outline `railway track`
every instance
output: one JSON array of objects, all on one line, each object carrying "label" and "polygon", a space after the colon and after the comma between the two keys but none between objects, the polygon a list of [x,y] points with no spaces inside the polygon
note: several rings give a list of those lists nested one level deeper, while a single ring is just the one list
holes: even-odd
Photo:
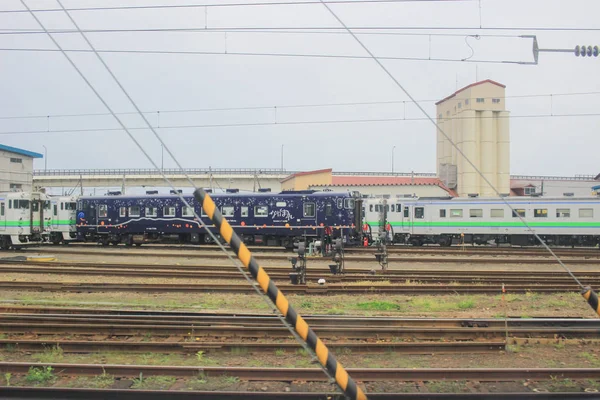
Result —
[{"label": "railway track", "polygon": [[[144,250],[124,248],[99,248],[39,247],[34,250],[39,253],[51,254],[92,255],[106,257],[141,257],[165,258],[182,257],[205,259],[227,259],[227,254],[221,251],[187,251],[167,252],[148,249]],[[482,256],[474,254],[454,252],[450,255],[437,253],[438,257],[418,257],[422,253],[417,252],[409,256],[402,256],[391,254],[388,258],[388,262],[409,263],[470,263],[493,264],[556,264],[556,260],[547,255],[540,254],[538,258],[522,258],[522,254],[516,255],[521,258],[508,258],[494,254],[487,256]],[[571,264],[598,264],[600,257],[600,253],[595,256],[583,256],[579,258],[564,258],[563,262]],[[261,253],[258,259],[273,261],[287,261],[295,254],[271,253]],[[376,265],[375,258],[372,254],[355,255],[351,254],[345,254],[345,261],[360,262],[368,262]],[[315,257],[314,260],[330,260],[327,258]]]},{"label": "railway track", "polygon": [[[49,366],[62,375],[77,376],[96,376],[104,373],[123,377],[156,376],[197,377],[200,372],[207,377],[235,376],[244,381],[284,381],[325,382],[329,379],[320,368],[265,368],[243,367],[209,367],[130,365],[93,364],[45,363],[44,366]],[[576,379],[597,379],[600,374],[600,368],[521,368],[491,369],[467,368],[453,369],[380,368],[346,368],[354,379],[365,382],[398,381],[467,380],[485,382],[505,382],[531,380]],[[41,366],[37,363],[0,362],[0,373],[27,373],[30,367]]]},{"label": "railway track", "polygon": [[[499,274],[504,271],[466,271],[389,270],[383,273],[372,270],[347,268],[343,275],[332,275],[328,269],[318,268],[309,268],[307,275],[308,281],[314,281],[325,277],[329,283],[350,283],[363,281],[407,284],[411,282],[438,284],[487,284],[492,285],[532,283],[538,285],[568,285],[572,283],[571,279],[563,273],[541,272],[532,272],[528,273],[513,271]],[[63,275],[86,275],[175,278],[244,280],[234,266],[207,265],[185,266],[180,265],[116,264],[103,264],[72,262],[47,262],[33,261],[12,263],[0,259],[0,273],[52,274]],[[580,272],[578,277],[587,285],[600,286],[600,271]],[[273,280],[288,280],[290,269],[285,267],[265,267]]]},{"label": "railway track", "polygon": [[[184,293],[254,293],[254,288],[247,284],[214,283],[198,284],[154,284],[132,283],[87,283],[48,281],[27,282],[7,281],[0,281],[0,289],[18,291],[63,292],[122,292],[155,293],[177,292]],[[379,284],[370,282],[367,284],[360,284],[296,285],[280,283],[278,287],[287,294],[317,295],[356,294],[388,294],[392,295],[437,294],[500,294],[501,284],[478,283],[472,284],[425,284],[413,283],[402,285]],[[528,284],[506,284],[505,288],[508,293],[520,294],[529,292],[546,293],[579,292],[580,288],[575,283],[563,284]]]},{"label": "railway track", "polygon": [[[50,388],[11,387],[2,389],[6,399],[77,399],[88,400],[114,398],[122,400],[137,400],[141,398],[145,400],[197,399],[224,400],[253,399],[268,400],[341,400],[345,398],[337,392],[305,392],[219,391],[184,391],[154,390],[108,389]],[[460,393],[436,393],[434,398],[426,389],[424,392],[410,393],[368,393],[369,399],[378,400],[399,399],[458,400],[467,399],[490,400],[518,399],[523,400],[558,399],[580,399],[597,398],[597,393],[573,392],[538,393],[534,392]]]},{"label": "railway track", "polygon": [[[70,309],[64,310],[37,308],[3,307],[0,316],[0,332],[14,334],[59,335],[69,334],[76,335],[140,336],[149,334],[153,336],[170,336],[184,338],[205,338],[209,337],[255,339],[290,338],[289,332],[275,316],[262,314],[178,313],[161,313],[118,310],[102,310]],[[402,338],[412,340],[475,340],[504,339],[508,333],[509,337],[531,338],[597,338],[600,331],[600,320],[592,319],[455,319],[356,317],[308,315],[304,318],[323,338],[363,340],[376,338],[380,340]],[[207,344],[195,343],[179,343],[186,346]],[[361,343],[356,343],[356,347],[360,348]]]},{"label": "railway track", "polygon": [[[461,254],[479,254],[502,255],[529,256],[548,256],[548,251],[542,248],[528,247],[511,247],[475,246],[467,245],[463,247],[459,246],[443,247],[432,246],[414,247],[399,245],[391,245],[386,248],[390,254],[452,254],[456,253]],[[180,245],[174,244],[170,245],[152,244],[142,246],[143,251],[172,250],[180,251],[187,250],[195,252],[220,251],[218,247],[214,245]],[[591,257],[600,258],[600,250],[596,248],[573,248],[557,247],[552,249],[557,255],[562,257],[566,256]],[[250,250],[255,253],[284,253],[293,254],[290,250],[283,247],[265,246],[249,246]],[[371,246],[369,247],[346,247],[344,250],[346,254],[371,254],[377,251],[376,247]],[[103,248],[96,244],[88,243],[71,243],[68,248],[97,250]],[[40,248],[59,249],[64,249],[64,247],[58,247],[54,245],[45,245]],[[122,249],[123,245],[116,249]]]}]

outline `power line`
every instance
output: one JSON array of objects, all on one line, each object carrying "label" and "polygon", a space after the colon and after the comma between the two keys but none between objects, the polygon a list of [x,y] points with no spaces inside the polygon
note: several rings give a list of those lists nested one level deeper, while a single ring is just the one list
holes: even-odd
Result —
[{"label": "power line", "polygon": [[[145,28],[123,29],[96,29],[82,30],[86,33],[130,33],[153,32],[242,32],[245,33],[251,32],[272,33],[319,33],[321,34],[332,33],[340,34],[344,32],[339,28],[327,26],[297,27],[247,27],[226,27],[214,28],[206,27],[184,28]],[[361,35],[367,34],[371,31],[390,31],[390,32],[376,34],[398,34],[398,32],[411,31],[511,31],[554,31],[558,32],[567,31],[579,31],[583,32],[592,31],[600,31],[600,28],[594,27],[481,27],[462,26],[464,27],[424,26],[358,26],[350,28]],[[0,29],[0,35],[18,35],[43,34],[44,32],[40,30],[30,29]],[[53,34],[73,34],[78,32],[70,29],[57,29],[50,31]],[[422,35],[436,35],[431,32]],[[500,37],[503,35],[485,35],[488,36],[496,36]],[[454,34],[458,36],[464,36],[460,34]]]},{"label": "power line", "polygon": [[[343,107],[356,106],[406,104],[411,102],[406,100],[392,100],[388,101],[377,101],[325,103],[300,104],[252,106],[212,108],[184,109],[161,110],[149,111],[143,111],[144,114],[156,114],[210,112],[233,111],[264,110],[307,108],[334,107]],[[487,100],[492,98],[501,100],[525,98],[553,98],[565,96],[575,96],[600,95],[600,91],[596,92],[584,92],[560,93],[512,95],[508,96],[498,96],[480,97]],[[0,116],[0,120],[23,119],[37,119],[81,117],[109,116],[111,113],[79,113],[77,114],[58,114],[36,115],[26,115]],[[419,103],[437,102],[441,99],[423,99],[415,101]],[[116,115],[137,115],[137,112],[123,112]],[[458,101],[458,98],[453,101]]]},{"label": "power line", "polygon": [[[219,28],[198,27],[194,28],[144,28],[122,29],[92,29],[84,30],[85,33],[226,33],[242,33],[294,34],[344,35],[345,32],[337,30],[322,30],[310,28],[291,28],[288,30],[265,28]],[[373,31],[366,31],[359,33],[362,35],[384,35],[407,36],[458,37],[465,37],[465,33],[425,33],[394,31],[387,32],[378,29]],[[17,35],[44,34],[44,31],[22,28],[4,29],[0,28],[0,35]],[[521,35],[513,34],[481,34],[477,37],[486,38],[519,38]],[[78,34],[78,31],[67,29],[57,29],[53,30],[48,30],[53,34]]]},{"label": "power line", "polygon": [[[0,13],[12,14],[19,13],[29,13],[30,11],[35,13],[62,12],[67,11],[71,12],[94,11],[123,11],[127,10],[168,9],[212,8],[245,7],[252,7],[256,6],[260,7],[273,6],[319,5],[321,1],[315,0],[291,1],[255,2],[217,3],[180,4],[182,5],[172,4],[140,5],[134,6],[91,7],[74,7],[62,9],[63,8],[56,8],[21,10],[1,10]],[[347,5],[356,4],[395,3],[411,3],[472,2],[476,0],[327,0],[327,3]],[[51,33],[53,31],[47,30]]]},{"label": "power line", "polygon": [[[366,60],[370,58],[366,56],[350,55],[322,54],[279,53],[238,52],[226,51],[226,50],[217,52],[213,51],[181,51],[159,50],[98,50],[98,53],[129,54],[159,54],[182,55],[212,55],[235,56],[260,56],[273,57],[296,58],[310,58],[343,59]],[[386,60],[419,61],[453,62],[472,63],[511,64],[529,64],[534,63],[529,61],[499,60],[456,59],[440,58],[380,56],[379,59]],[[59,52],[55,49],[38,48],[2,48],[1,51]],[[65,49],[66,52],[86,53],[90,53],[92,50],[80,49]]]},{"label": "power line", "polygon": [[[265,126],[281,126],[304,125],[332,124],[353,123],[395,122],[412,121],[426,121],[429,119],[422,116],[418,118],[389,118],[330,120],[304,121],[288,121],[245,123],[223,124],[180,125],[170,126],[160,126],[161,130],[170,129],[186,129],[240,127]],[[122,131],[122,128],[87,128],[85,129],[43,130],[21,131],[8,131],[0,132],[0,135],[10,135],[17,134],[21,135],[30,134],[69,133],[102,132],[109,132]],[[503,117],[512,119],[517,118],[550,118],[583,117],[599,117],[600,113],[588,113],[584,114],[536,114],[511,116]],[[486,117],[453,117],[453,120],[481,119]],[[128,130],[149,130],[149,128],[139,127],[133,127]],[[490,118],[504,118],[502,117],[487,117]],[[158,126],[153,126],[153,128],[158,128]]]}]

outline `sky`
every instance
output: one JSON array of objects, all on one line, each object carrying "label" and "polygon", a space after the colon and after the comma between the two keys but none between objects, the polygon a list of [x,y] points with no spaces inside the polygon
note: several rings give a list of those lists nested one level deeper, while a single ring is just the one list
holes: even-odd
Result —
[{"label": "sky", "polygon": [[[65,8],[142,6],[166,4],[207,5],[203,7],[70,11],[74,19],[87,36],[122,85],[184,168],[281,168],[282,145],[284,168],[291,171],[332,168],[336,171],[390,171],[393,146],[395,172],[435,172],[435,128],[409,98],[341,26],[322,4],[263,5],[277,0],[262,0],[261,5],[247,6],[255,0],[236,0],[237,6],[221,6],[235,1],[205,0],[170,1],[162,0],[63,0]],[[435,117],[435,102],[478,80],[492,79],[505,85],[510,121],[512,174],[569,176],[600,173],[596,151],[600,146],[600,81],[597,74],[600,58],[580,58],[571,53],[540,53],[537,66],[517,63],[533,61],[532,39],[519,36],[535,35],[541,49],[572,49],[577,45],[600,45],[598,19],[600,3],[593,0],[522,0],[349,2],[328,5],[376,57],[389,57],[380,61],[430,116]],[[24,9],[20,1],[2,0],[0,8],[0,143],[43,153],[47,150],[47,159],[35,160],[35,169],[47,169],[152,168],[151,163],[135,145],[61,53],[55,47],[29,13],[4,12]],[[64,32],[53,35],[104,99],[121,118],[158,166],[176,167],[130,103],[93,53],[72,51],[90,49],[78,33],[63,31],[75,29],[64,12],[36,12],[45,28]],[[60,8],[55,0],[26,0],[27,5],[37,10]],[[181,52],[177,54],[134,53],[130,50]],[[359,58],[340,58],[333,55],[355,56]],[[191,51],[205,54],[180,54]]]}]

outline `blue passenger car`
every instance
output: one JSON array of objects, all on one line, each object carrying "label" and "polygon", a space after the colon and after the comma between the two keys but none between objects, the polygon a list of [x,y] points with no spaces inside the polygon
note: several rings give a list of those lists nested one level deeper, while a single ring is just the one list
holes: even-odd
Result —
[{"label": "blue passenger car", "polygon": [[[333,238],[341,237],[347,242],[357,239],[357,226],[360,227],[360,200],[349,193],[305,191],[289,191],[278,193],[219,193],[211,195],[220,211],[246,243],[253,244],[281,245],[291,247],[294,241],[302,237],[320,237],[327,235]],[[177,195],[118,196],[106,196],[81,197],[77,204],[77,231],[79,240],[98,241],[104,245],[124,243],[129,245],[163,241],[176,241],[180,243],[210,243],[210,237],[194,215],[195,211],[205,225],[217,233],[209,218],[204,214],[198,202],[190,195],[183,196],[194,210],[187,208]]]}]

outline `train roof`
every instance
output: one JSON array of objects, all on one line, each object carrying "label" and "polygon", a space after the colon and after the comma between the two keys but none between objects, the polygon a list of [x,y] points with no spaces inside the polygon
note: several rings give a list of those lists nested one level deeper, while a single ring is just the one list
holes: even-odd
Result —
[{"label": "train roof", "polygon": [[[210,193],[210,196],[215,198],[224,197],[237,197],[241,198],[250,197],[258,197],[262,198],[275,197],[303,196],[320,197],[329,197],[334,196],[338,197],[343,196],[348,197],[352,197],[351,192],[313,191],[308,190],[304,191],[285,191],[277,193],[273,192],[242,192],[230,193],[224,192],[214,193]],[[171,199],[175,199],[179,198],[179,195],[173,194],[146,194],[142,195],[107,195],[85,196],[81,196],[80,199],[90,200],[99,199],[147,199],[152,198]],[[193,197],[193,193],[183,194],[181,195],[185,198],[189,198]]]},{"label": "train roof", "polygon": [[[397,197],[385,199],[390,203],[417,202],[438,202],[442,201],[447,202],[461,203],[470,202],[476,203],[487,202],[501,202],[504,200],[510,203],[519,202],[547,202],[570,201],[600,201],[600,197],[596,196],[581,196],[577,197],[561,196],[550,196],[546,197],[538,196],[513,196],[504,198],[494,197]],[[380,201],[384,198],[374,197],[365,199],[371,201]]]}]

